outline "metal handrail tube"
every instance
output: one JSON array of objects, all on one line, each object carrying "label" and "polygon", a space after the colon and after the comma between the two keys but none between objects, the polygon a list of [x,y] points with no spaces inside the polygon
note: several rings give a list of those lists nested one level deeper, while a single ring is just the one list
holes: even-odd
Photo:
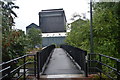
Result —
[{"label": "metal handrail tube", "polygon": [[[105,74],[105,75],[111,79],[115,80],[112,78],[112,77],[104,73],[102,70],[97,67],[88,67],[91,68],[96,69],[100,72]],[[103,78],[99,79],[102,80],[102,79]],[[100,77],[100,74],[99,75]]]},{"label": "metal handrail tube", "polygon": [[105,64],[101,62],[99,62],[100,64],[105,66],[115,71],[117,71],[117,69]]},{"label": "metal handrail tube", "polygon": [[25,65],[29,63],[30,62],[27,62],[14,69],[9,73],[14,73],[15,71],[19,69]]},{"label": "metal handrail tube", "polygon": [[120,59],[119,59],[112,57],[106,55],[100,54],[98,55],[100,55],[107,58],[114,60],[119,61]]},{"label": "metal handrail tube", "polygon": [[[30,56],[34,56],[34,59],[36,54],[26,54],[28,55],[24,55],[20,57],[16,58],[6,62],[1,63],[0,66],[6,65],[12,62],[22,59],[24,59],[24,60],[23,64],[19,65],[19,66],[11,70],[9,70],[11,71],[3,75],[0,79],[1,80],[6,77],[12,74],[18,73],[16,71],[22,68],[23,66],[24,68],[24,73],[23,71],[24,74],[24,80],[25,80],[26,70],[25,71],[26,67],[24,66],[30,63],[34,63],[34,67],[35,66],[36,65],[36,61],[32,61],[30,62],[29,60],[29,62],[25,60],[25,58]],[[11,69],[11,65],[7,67],[6,67],[1,70],[0,71],[1,72],[3,72],[9,69]],[[23,74],[19,75],[21,76],[15,77],[18,79],[23,76]],[[36,67],[33,68],[35,69],[33,70],[36,70]],[[37,72],[35,72],[35,73],[36,73]]]},{"label": "metal handrail tube", "polygon": [[0,69],[0,73],[10,68],[10,66],[9,66],[5,68],[1,70]]},{"label": "metal handrail tube", "polygon": [[16,61],[23,58],[27,56],[33,56],[37,54],[28,54],[23,56],[22,56],[11,60],[6,62],[1,63],[0,66],[1,66],[5,64],[7,64],[11,62]]},{"label": "metal handrail tube", "polygon": [[12,63],[10,62],[16,61],[25,57],[26,56],[28,55],[24,55],[24,56],[19,57],[6,62],[1,63],[0,66],[4,65],[5,64]]},{"label": "metal handrail tube", "polygon": [[[116,71],[114,72],[118,74],[116,74],[117,78],[117,80],[118,80],[120,80],[120,59],[119,59],[109,56],[101,54],[87,54],[90,55],[99,55],[99,61],[97,60],[87,60],[90,62],[94,62],[99,63],[102,68],[102,65],[109,68],[110,69],[114,71]],[[101,59],[103,57],[108,58],[108,59],[116,61],[117,68],[115,68],[102,62]],[[103,73],[104,74],[109,78],[115,80],[114,78],[107,74],[101,69],[97,67],[96,66],[97,70],[101,73],[99,74]],[[95,67],[90,67],[89,65],[89,68],[93,68]],[[99,79],[102,80],[102,78]]]},{"label": "metal handrail tube", "polygon": [[21,78],[22,77],[24,73],[21,74],[21,75],[17,77],[17,80]]}]

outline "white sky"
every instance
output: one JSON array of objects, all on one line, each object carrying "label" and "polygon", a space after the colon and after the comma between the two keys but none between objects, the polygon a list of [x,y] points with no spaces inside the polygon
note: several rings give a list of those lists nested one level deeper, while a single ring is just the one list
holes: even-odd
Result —
[{"label": "white sky", "polygon": [[82,15],[82,13],[86,13],[87,18],[89,18],[88,12],[89,10],[89,3],[88,5],[89,0],[16,0],[15,3],[15,4],[21,8],[14,10],[17,14],[18,16],[19,17],[15,19],[16,26],[15,27],[15,28],[24,30],[24,31],[26,30],[26,26],[27,26],[32,23],[34,23],[38,25],[39,25],[39,18],[38,14],[41,10],[50,9],[54,9],[63,8],[65,12],[67,20],[68,23],[72,22],[70,20],[72,16],[74,13],[78,13],[78,14]]}]

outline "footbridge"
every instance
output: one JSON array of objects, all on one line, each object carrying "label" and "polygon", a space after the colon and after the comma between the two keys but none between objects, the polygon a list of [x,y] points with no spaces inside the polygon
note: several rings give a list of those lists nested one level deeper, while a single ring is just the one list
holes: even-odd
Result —
[{"label": "footbridge", "polygon": [[[96,80],[95,78],[91,77],[91,74],[95,74],[96,76],[98,75],[100,80],[104,80],[103,79],[101,75],[104,74],[103,69],[102,67],[105,66],[112,70],[115,73],[116,77],[112,77],[108,74],[106,73],[107,78],[111,80],[120,80],[120,60],[115,58],[100,54],[93,54],[89,53],[88,55],[87,51],[81,49],[68,45],[62,45],[58,48],[55,47],[55,45],[51,45],[49,46],[48,46],[34,54],[30,54],[19,57],[11,60],[7,62],[4,62],[0,64],[0,67],[4,67],[0,70],[0,73],[3,73],[0,78],[0,80]],[[115,68],[108,65],[102,62],[102,59],[103,57],[116,62],[116,66]],[[98,60],[94,58],[93,57],[93,56],[97,56],[98,58]]]}]

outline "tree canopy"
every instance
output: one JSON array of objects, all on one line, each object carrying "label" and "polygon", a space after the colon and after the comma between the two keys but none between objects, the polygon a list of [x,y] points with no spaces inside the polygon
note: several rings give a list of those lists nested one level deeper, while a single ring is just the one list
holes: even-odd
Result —
[{"label": "tree canopy", "polygon": [[27,33],[29,40],[30,38],[31,47],[35,48],[33,47],[38,46],[39,46],[39,48],[42,40],[42,35],[40,29],[37,29],[33,27],[31,29],[30,27],[28,34]]},{"label": "tree canopy", "polygon": [[[120,2],[109,2],[107,3],[104,2],[100,3],[94,3],[93,8],[94,9],[93,12],[93,33],[94,49],[95,53],[100,53],[104,54],[118,58],[120,58],[120,26],[119,28],[120,24]],[[67,33],[68,34],[66,39],[66,43],[70,44],[71,45],[75,46],[88,51],[89,54],[90,50],[89,52],[90,43],[89,41],[90,39],[90,33],[89,20],[85,20],[79,19],[77,20],[72,23],[71,24],[71,32]]]}]

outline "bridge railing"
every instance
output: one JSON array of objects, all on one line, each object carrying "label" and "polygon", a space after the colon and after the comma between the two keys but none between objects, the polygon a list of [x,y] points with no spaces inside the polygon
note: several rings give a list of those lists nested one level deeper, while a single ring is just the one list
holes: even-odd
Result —
[{"label": "bridge railing", "polygon": [[67,51],[68,54],[69,52],[69,54],[73,59],[81,68],[81,71],[82,69],[85,73],[86,78],[88,75],[87,71],[88,73],[87,68],[87,64],[86,59],[87,51],[82,50],[78,48],[68,45],[61,45],[60,47]]},{"label": "bridge railing", "polygon": [[[100,78],[100,80],[103,80],[102,74],[106,75],[107,78],[111,80],[117,80],[115,79],[120,80],[120,59],[119,59],[112,57],[101,54],[88,54],[89,60],[88,59],[89,65],[89,73],[94,73],[95,72],[96,74],[97,72]],[[105,69],[109,69],[108,70],[106,73]],[[96,56],[96,58],[93,58],[93,56]],[[114,64],[112,65],[108,64],[110,63]],[[106,59],[107,59],[107,61],[103,61]]]},{"label": "bridge railing", "polygon": [[44,49],[39,52],[37,52],[37,77],[39,80],[40,74],[41,73],[42,74],[45,69],[45,67],[49,60],[51,55],[52,55],[52,52],[55,47],[55,45],[51,45],[44,48]]},{"label": "bridge railing", "polygon": [[[40,72],[43,72],[44,69],[42,68],[44,67],[46,62],[48,61],[50,57],[48,56],[50,56],[52,51],[55,47],[55,45],[51,45],[49,46],[48,46],[43,49],[35,54],[30,54],[24,55],[20,57],[16,58],[6,62],[4,62],[0,64],[0,68],[2,67],[1,71],[0,69],[0,74],[2,74],[2,76],[0,76],[0,80],[17,80],[21,78],[23,79],[21,80],[26,80],[26,77],[30,75],[29,72],[28,74],[29,68],[31,66],[26,66],[29,64],[33,64],[34,71],[34,75],[36,78],[36,75],[39,80]],[[33,60],[29,60],[28,58],[32,59],[30,58],[34,57]]]},{"label": "bridge railing", "polygon": [[[0,70],[0,72],[2,75],[0,78],[0,80],[13,80],[13,79],[17,80],[22,77],[23,77],[23,80],[25,80],[27,75],[26,76],[28,69],[26,68],[27,64],[29,64],[33,63],[34,65],[34,74],[36,77],[36,55],[34,54],[27,54],[29,55],[25,55],[11,60],[6,62],[1,63],[0,66],[1,67],[3,68]],[[25,58],[32,56],[34,57],[34,61],[29,61]],[[22,69],[22,72],[19,71]]]}]

